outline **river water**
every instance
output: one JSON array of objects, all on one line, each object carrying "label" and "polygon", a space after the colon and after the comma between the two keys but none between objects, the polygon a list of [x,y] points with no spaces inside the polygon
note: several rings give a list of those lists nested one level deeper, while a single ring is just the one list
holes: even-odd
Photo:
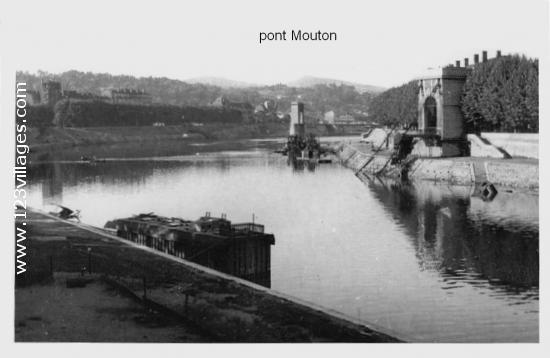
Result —
[{"label": "river water", "polygon": [[[539,266],[538,195],[502,190],[492,203],[471,196],[471,188],[427,183],[408,184],[355,177],[352,171],[334,163],[311,168],[294,169],[288,166],[285,158],[271,152],[278,145],[272,141],[244,141],[235,143],[167,144],[153,147],[128,145],[76,148],[69,152],[35,155],[30,170],[29,205],[46,209],[49,204],[56,203],[80,210],[82,222],[102,226],[109,220],[152,211],[160,215],[197,219],[209,210],[215,217],[224,212],[234,222],[252,221],[252,214],[276,239],[271,258],[271,285],[272,289],[333,309],[409,340],[431,342],[538,342],[539,292]],[[113,160],[92,165],[75,161],[81,155],[96,155]]]}]

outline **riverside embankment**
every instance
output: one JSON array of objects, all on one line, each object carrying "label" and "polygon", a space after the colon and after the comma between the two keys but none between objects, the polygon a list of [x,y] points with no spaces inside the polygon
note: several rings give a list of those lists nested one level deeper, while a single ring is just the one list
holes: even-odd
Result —
[{"label": "riverside embankment", "polygon": [[390,164],[390,153],[382,151],[375,153],[369,145],[356,142],[341,144],[336,153],[342,164],[360,174],[379,175],[397,179],[405,174],[409,180],[423,180],[460,185],[472,185],[487,181],[499,186],[538,191],[539,186],[538,173],[538,160],[523,158],[501,159],[465,157],[447,158],[417,158],[408,162],[405,171],[402,166],[398,166]]},{"label": "riverside embankment", "polygon": [[[288,133],[288,123],[256,123],[252,124],[212,123],[206,123],[202,125],[192,124],[161,126],[123,126],[101,127],[67,127],[63,128],[49,127],[40,129],[29,127],[28,136],[31,149],[34,153],[42,153],[52,150],[63,150],[77,146],[98,145],[124,143],[151,143],[176,140],[190,143],[199,141],[218,140],[229,140],[275,138],[286,137]],[[343,135],[355,135],[360,133],[365,129],[360,126],[340,126],[336,127],[321,125],[310,126],[310,132],[318,136]]]},{"label": "riverside embankment", "polygon": [[[152,310],[178,319],[193,332],[199,332],[196,339],[223,342],[398,342],[398,339],[334,312],[245,281],[145,247],[141,247],[94,227],[63,221],[38,211],[30,211],[27,223],[28,230],[27,247],[27,272],[16,280],[16,293],[17,301],[16,322],[21,322],[23,317],[17,317],[17,312],[26,312],[25,307],[39,307],[45,298],[40,296],[38,289],[50,285],[56,285],[56,297],[67,295],[66,290],[88,291],[89,287],[69,288],[59,284],[60,279],[79,278],[84,270],[84,276],[115,288]],[[33,341],[40,340],[32,332],[40,335],[50,327],[60,325],[63,315],[51,317],[43,323],[42,329],[28,332],[24,323],[18,327],[19,340]],[[81,329],[83,322],[62,322],[66,330],[59,341],[72,341],[71,325],[78,325]],[[104,304],[99,308],[87,299],[84,310],[108,310]],[[159,341],[178,341],[176,336],[172,338]],[[192,334],[187,334],[187,341],[194,339]],[[87,335],[83,340],[95,340]],[[133,336],[126,340],[136,341]],[[51,334],[48,339],[55,341]],[[123,334],[119,340],[125,341]]]},{"label": "riverside embankment", "polygon": [[67,127],[63,128],[51,127],[41,129],[29,128],[29,142],[33,153],[42,153],[52,150],[64,150],[78,146],[99,145],[123,143],[150,143],[170,141],[193,142],[209,140],[229,140],[283,136],[288,127],[277,123],[261,125],[255,124],[216,124],[194,125],[190,124],[165,126],[123,126],[101,127]]}]

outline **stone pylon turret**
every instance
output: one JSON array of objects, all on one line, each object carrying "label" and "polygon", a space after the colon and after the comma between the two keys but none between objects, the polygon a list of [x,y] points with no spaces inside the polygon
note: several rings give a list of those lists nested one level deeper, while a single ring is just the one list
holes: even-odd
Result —
[{"label": "stone pylon turret", "polygon": [[301,102],[292,102],[291,105],[290,122],[290,126],[289,135],[295,135],[301,137],[305,137],[305,133],[304,110],[304,104]]}]

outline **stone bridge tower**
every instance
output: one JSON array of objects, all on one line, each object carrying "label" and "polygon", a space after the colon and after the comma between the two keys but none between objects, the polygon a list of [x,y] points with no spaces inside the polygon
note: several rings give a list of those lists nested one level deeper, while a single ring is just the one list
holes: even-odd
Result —
[{"label": "stone bridge tower", "polygon": [[441,146],[440,152],[443,157],[464,155],[466,135],[464,125],[464,119],[460,107],[464,84],[468,75],[471,70],[465,60],[465,67],[460,67],[460,60],[455,67],[450,66],[435,71],[420,78],[418,82],[418,130],[428,146]]},{"label": "stone bridge tower", "polygon": [[291,109],[290,118],[291,116],[289,135],[295,135],[299,137],[305,137],[305,132],[304,109],[304,104],[301,102],[291,102]]}]

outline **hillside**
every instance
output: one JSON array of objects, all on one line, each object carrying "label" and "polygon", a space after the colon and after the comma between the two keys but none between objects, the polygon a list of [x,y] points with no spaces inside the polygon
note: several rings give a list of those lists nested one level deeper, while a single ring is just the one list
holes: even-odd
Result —
[{"label": "hillside", "polygon": [[[371,93],[378,93],[384,91],[386,88],[371,85],[334,79],[309,76],[304,76],[296,80],[289,82],[283,85],[292,88],[303,88],[314,87],[318,85],[334,85],[338,86],[343,85],[352,86],[360,93],[370,92]],[[220,87],[225,89],[230,88],[246,88],[255,87],[260,88],[269,86],[240,81],[233,80],[221,77],[211,77],[207,76],[205,77],[197,77],[184,80],[187,82],[193,84],[201,84]]]},{"label": "hillside", "polygon": [[[308,115],[314,117],[321,118],[324,112],[332,110],[339,114],[359,114],[367,112],[371,100],[378,93],[374,91],[359,91],[356,86],[343,83],[326,84],[335,80],[321,80],[327,83],[315,83],[312,79],[310,87],[297,87],[281,84],[272,86],[242,87],[245,83],[226,80],[225,85],[233,84],[232,88],[223,86],[203,83],[191,83],[164,77],[137,77],[126,75],[114,75],[106,73],[95,73],[72,70],[58,74],[54,74],[41,71],[37,73],[17,72],[17,80],[27,82],[29,87],[39,91],[41,80],[48,79],[60,81],[63,89],[91,93],[98,95],[104,95],[109,88],[127,88],[144,90],[152,95],[152,102],[167,105],[200,107],[209,106],[220,96],[225,96],[232,102],[247,102],[255,106],[269,99],[274,100],[277,104],[277,110],[284,113],[289,113],[291,102],[299,99],[305,103]],[[210,78],[211,82],[221,84],[220,79]]]},{"label": "hillside", "polygon": [[353,82],[345,81],[334,79],[324,78],[309,76],[305,76],[294,81],[287,83],[288,86],[293,87],[301,88],[308,87],[313,87],[317,85],[334,85],[338,86],[343,85],[352,86],[360,93],[370,92],[371,93],[379,93],[385,90],[385,88],[377,86],[362,84]]},{"label": "hillside", "polygon": [[207,76],[205,77],[197,77],[186,79],[185,82],[192,84],[202,84],[212,86],[216,86],[222,88],[241,88],[254,87],[258,87],[261,85],[246,82],[233,80],[221,77],[213,77]]}]

